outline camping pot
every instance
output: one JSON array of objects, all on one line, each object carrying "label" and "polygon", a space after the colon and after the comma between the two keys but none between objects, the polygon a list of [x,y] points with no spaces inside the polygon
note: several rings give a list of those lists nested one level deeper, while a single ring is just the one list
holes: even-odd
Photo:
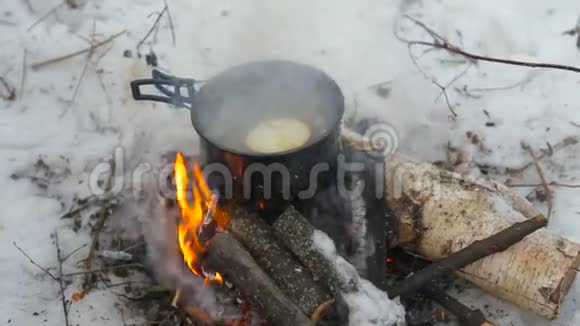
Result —
[{"label": "camping pot", "polygon": [[[341,121],[344,111],[344,97],[337,83],[323,72],[311,66],[287,61],[276,60],[251,62],[230,68],[207,81],[196,91],[196,80],[170,76],[154,70],[150,79],[135,80],[130,84],[134,99],[158,101],[189,109],[193,126],[201,138],[202,153],[204,157],[204,171],[210,185],[218,188],[223,195],[244,200],[253,203],[257,208],[266,209],[270,206],[279,206],[281,202],[289,202],[299,197],[307,197],[336,180],[336,167],[339,148],[338,139]],[[153,85],[161,94],[143,94],[141,86]]]}]

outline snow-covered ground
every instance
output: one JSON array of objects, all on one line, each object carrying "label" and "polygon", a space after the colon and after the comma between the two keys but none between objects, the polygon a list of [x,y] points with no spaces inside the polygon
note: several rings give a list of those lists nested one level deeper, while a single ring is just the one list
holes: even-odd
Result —
[{"label": "snow-covered ground", "polygon": [[[473,64],[447,91],[458,117],[453,120],[439,88],[425,74],[445,86],[470,64],[441,52],[414,52],[423,73],[410,60],[406,45],[394,38],[395,27],[404,38],[429,40],[426,33],[401,17],[404,13],[416,17],[453,42],[477,53],[515,59],[545,61],[580,66],[580,52],[575,45],[576,39],[561,33],[575,26],[580,10],[579,1],[561,0],[552,3],[539,0],[484,1],[350,0],[287,1],[249,0],[168,0],[177,38],[174,46],[167,19],[162,19],[160,30],[140,48],[143,55],[154,49],[161,68],[178,75],[206,79],[232,65],[256,59],[281,58],[312,64],[325,70],[338,81],[347,97],[350,113],[378,115],[398,130],[401,151],[412,153],[419,159],[443,159],[447,142],[472,152],[474,161],[494,166],[519,167],[531,160],[520,144],[525,141],[537,150],[580,133],[580,75],[571,72],[540,70],[486,63]],[[172,150],[196,151],[197,141],[186,111],[131,100],[128,81],[151,74],[144,57],[137,57],[136,45],[147,32],[164,5],[162,0],[88,0],[75,10],[63,5],[31,29],[33,23],[61,2],[57,0],[0,0],[0,75],[17,90],[15,101],[0,100],[0,212],[0,308],[1,322],[16,325],[64,325],[58,285],[35,267],[12,245],[14,241],[41,266],[56,267],[56,252],[50,234],[57,231],[65,254],[91,241],[86,224],[78,234],[71,230],[70,222],[58,218],[71,207],[73,195],[85,196],[91,193],[89,175],[117,149],[122,153],[124,175],[131,176],[134,167],[143,163],[158,164],[160,154]],[[549,323],[473,289],[460,296],[477,307],[489,304],[487,311],[505,310],[502,319],[494,319],[501,325],[579,325],[580,284],[575,285],[565,303],[559,320]],[[72,325],[122,325],[121,301],[110,289],[101,289],[72,304],[70,319]],[[549,228],[575,241],[580,241],[580,189],[554,187],[554,208]],[[542,161],[548,180],[580,184],[579,145],[567,147]],[[101,40],[126,29],[126,33],[95,51],[83,76],[87,53],[35,70],[26,67],[23,79],[23,61],[29,65],[86,48],[95,26],[94,39]],[[466,139],[466,131],[476,132],[490,151],[480,152]],[[65,273],[79,270],[75,263],[87,254],[82,250],[65,262]],[[390,80],[390,94],[385,98],[377,95],[371,85]],[[538,177],[532,169],[516,182],[538,183]],[[130,178],[119,178],[125,191],[132,192]],[[67,298],[80,287],[77,281],[67,287]],[[39,157],[52,168],[39,170]],[[498,90],[476,90],[484,88],[503,88],[522,82],[519,86]],[[124,314],[125,320],[140,322],[139,317]],[[468,88],[470,96],[454,90]],[[133,53],[129,58],[122,55],[126,49]],[[78,94],[73,95],[83,74]]]}]

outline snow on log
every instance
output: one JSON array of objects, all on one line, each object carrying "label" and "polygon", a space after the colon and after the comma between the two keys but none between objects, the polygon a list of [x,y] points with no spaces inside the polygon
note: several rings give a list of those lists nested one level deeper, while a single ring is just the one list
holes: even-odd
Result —
[{"label": "snow on log", "polygon": [[[429,163],[416,163],[398,156],[389,156],[386,161],[386,204],[395,211],[400,223],[397,244],[430,260],[439,260],[477,241],[492,236],[513,224],[540,214],[532,205],[505,186],[487,179],[471,179],[452,172],[442,170]],[[557,317],[560,304],[573,282],[580,261],[579,257],[580,245],[570,241],[545,229],[540,229],[506,250],[486,257],[458,271],[458,275],[470,281],[495,296],[506,300],[548,319],[553,319]]]}]

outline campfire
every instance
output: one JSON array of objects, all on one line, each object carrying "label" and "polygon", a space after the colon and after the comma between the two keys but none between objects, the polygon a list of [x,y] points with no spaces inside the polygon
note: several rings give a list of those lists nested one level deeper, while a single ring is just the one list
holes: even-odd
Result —
[{"label": "campfire", "polygon": [[[411,320],[413,307],[408,304],[419,294],[438,304],[466,325],[493,325],[481,311],[470,309],[445,293],[445,285],[439,281],[453,272],[492,294],[548,319],[556,318],[562,300],[573,282],[578,267],[580,246],[544,229],[548,219],[534,207],[505,186],[489,179],[473,179],[386,151],[390,139],[377,139],[366,130],[352,130],[340,125],[345,103],[337,84],[325,74],[312,67],[284,61],[266,61],[234,67],[208,82],[196,92],[192,79],[173,77],[154,70],[152,79],[134,81],[132,88],[135,98],[170,103],[191,110],[192,123],[202,139],[203,161],[187,160],[178,152],[173,163],[173,179],[179,216],[175,225],[176,246],[189,273],[202,280],[205,287],[224,293],[256,313],[253,321],[243,318],[242,325],[264,321],[274,325],[327,325],[358,324],[401,325]],[[184,309],[203,325],[224,319],[214,312],[208,312],[188,301]],[[339,164],[360,163],[364,168],[337,177],[344,167]],[[173,305],[179,306],[181,296],[201,289],[194,287],[179,288]],[[154,85],[165,96],[141,94],[142,85]],[[429,320],[446,319],[449,314],[428,315]],[[219,120],[237,117],[228,126]],[[362,184],[361,192],[350,191]],[[406,316],[400,301],[407,307]],[[366,129],[380,130],[378,125]]]}]

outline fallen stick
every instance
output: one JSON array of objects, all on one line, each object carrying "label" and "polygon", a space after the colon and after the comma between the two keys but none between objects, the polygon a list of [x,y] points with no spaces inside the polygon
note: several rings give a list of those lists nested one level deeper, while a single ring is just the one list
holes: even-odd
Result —
[{"label": "fallen stick", "polygon": [[516,223],[505,229],[485,239],[476,241],[464,248],[450,254],[441,260],[429,265],[425,268],[413,274],[409,277],[392,287],[389,291],[389,295],[391,298],[416,292],[424,286],[433,280],[455,271],[492,254],[503,251],[516,243],[521,241],[524,237],[547,225],[547,219],[541,214],[534,218]]},{"label": "fallen stick", "polygon": [[551,217],[553,205],[553,195],[549,187],[544,173],[539,161],[538,157],[535,153],[533,149],[530,145],[526,145],[525,147],[529,153],[531,157],[536,170],[541,182],[543,189],[544,189],[547,206],[548,211],[546,216],[548,219]]},{"label": "fallen stick", "polygon": [[266,271],[285,294],[300,307],[304,314],[309,315],[313,313],[319,305],[332,299],[319,283],[315,282],[311,274],[293,257],[291,253],[281,246],[268,225],[254,212],[247,209],[240,205],[229,203],[226,209],[230,214],[231,218],[226,228],[246,247],[260,266]]},{"label": "fallen stick", "polygon": [[441,289],[431,284],[427,284],[421,291],[430,299],[436,302],[442,307],[456,316],[460,320],[460,325],[467,326],[494,326],[496,325],[487,320],[481,311],[471,309],[461,303]]},{"label": "fallen stick", "polygon": [[65,294],[65,287],[63,279],[63,263],[59,241],[58,233],[55,230],[54,236],[55,240],[55,244],[57,252],[57,258],[59,274],[58,280],[60,291],[64,317],[65,321],[65,326],[70,326],[69,319],[69,311]]},{"label": "fallen stick", "polygon": [[273,325],[314,325],[297,305],[293,303],[261,268],[252,257],[233,236],[227,233],[217,233],[208,244],[206,260],[208,264],[212,269],[220,271],[228,281],[232,282],[236,287],[256,310]]},{"label": "fallen stick", "polygon": [[49,65],[56,63],[61,62],[79,55],[93,51],[97,48],[107,44],[122,35],[126,33],[126,31],[122,31],[115,34],[102,41],[96,43],[82,50],[77,51],[73,53],[62,56],[44,61],[30,65],[33,70],[36,70]]},{"label": "fallen stick", "polygon": [[[448,294],[437,284],[437,280],[432,280],[420,290],[424,296],[438,304],[446,310],[455,315],[460,322],[460,325],[469,326],[496,326],[487,320],[484,314],[479,310],[469,308]],[[390,254],[391,260],[390,264],[395,272],[405,275],[408,275],[429,265],[428,262],[408,254],[400,250],[396,250]]]}]

